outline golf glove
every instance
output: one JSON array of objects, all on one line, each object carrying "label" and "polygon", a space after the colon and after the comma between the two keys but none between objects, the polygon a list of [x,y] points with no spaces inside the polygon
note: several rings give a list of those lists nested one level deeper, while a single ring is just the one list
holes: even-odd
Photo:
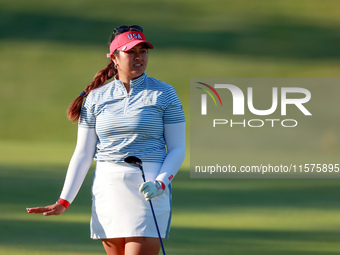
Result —
[{"label": "golf glove", "polygon": [[162,183],[156,180],[155,182],[150,182],[152,181],[145,182],[140,185],[139,186],[139,192],[144,194],[146,201],[148,201],[155,197],[156,197],[164,193],[164,191],[162,187]]}]

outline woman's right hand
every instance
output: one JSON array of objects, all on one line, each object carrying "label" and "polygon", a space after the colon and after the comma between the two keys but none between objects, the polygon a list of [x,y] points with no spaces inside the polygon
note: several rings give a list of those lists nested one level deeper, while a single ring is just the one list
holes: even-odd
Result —
[{"label": "woman's right hand", "polygon": [[63,213],[66,209],[66,207],[58,203],[55,204],[43,207],[27,208],[26,208],[28,213],[35,213],[35,214],[39,213],[43,213],[44,216],[57,215],[59,215]]}]

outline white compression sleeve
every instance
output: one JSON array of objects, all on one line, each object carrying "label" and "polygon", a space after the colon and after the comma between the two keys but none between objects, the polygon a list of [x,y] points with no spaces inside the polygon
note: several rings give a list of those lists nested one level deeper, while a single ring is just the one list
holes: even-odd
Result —
[{"label": "white compression sleeve", "polygon": [[78,134],[76,147],[73,155],[70,161],[67,172],[65,180],[64,185],[60,198],[66,200],[70,203],[72,203],[78,192],[84,180],[93,160],[94,155],[96,150],[97,136],[94,128],[86,128],[78,127]]},{"label": "white compression sleeve", "polygon": [[164,124],[164,134],[168,153],[163,163],[159,174],[156,179],[162,182],[167,186],[178,171],[183,162],[185,157],[186,144],[185,121],[180,123],[170,124]]}]

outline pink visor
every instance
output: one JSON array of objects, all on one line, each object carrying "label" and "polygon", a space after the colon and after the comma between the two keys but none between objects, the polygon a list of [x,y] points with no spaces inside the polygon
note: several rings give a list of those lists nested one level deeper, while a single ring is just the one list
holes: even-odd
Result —
[{"label": "pink visor", "polygon": [[111,42],[110,47],[110,53],[106,55],[109,59],[111,55],[115,50],[123,51],[127,51],[131,49],[140,43],[144,43],[148,46],[147,47],[152,49],[154,48],[152,44],[146,41],[144,34],[142,32],[134,31],[129,31],[119,35]]}]

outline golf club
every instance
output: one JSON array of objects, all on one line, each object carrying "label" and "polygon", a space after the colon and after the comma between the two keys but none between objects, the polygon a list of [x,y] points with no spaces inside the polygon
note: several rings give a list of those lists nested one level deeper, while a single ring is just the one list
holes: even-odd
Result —
[{"label": "golf club", "polygon": [[[124,161],[132,166],[138,167],[141,171],[142,177],[144,182],[146,182],[144,173],[141,159],[137,158],[139,157],[131,156],[129,156],[125,158]],[[149,200],[150,205],[154,220],[158,234],[158,235],[160,242],[163,254],[166,255],[162,240],[159,230],[156,218],[151,200]]]}]

